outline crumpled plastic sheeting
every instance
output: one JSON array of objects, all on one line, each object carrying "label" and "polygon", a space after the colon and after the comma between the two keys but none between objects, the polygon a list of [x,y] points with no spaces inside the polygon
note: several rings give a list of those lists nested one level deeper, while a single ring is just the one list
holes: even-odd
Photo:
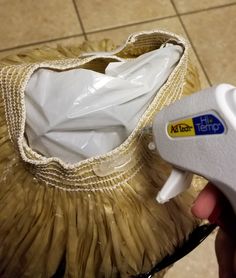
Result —
[{"label": "crumpled plastic sheeting", "polygon": [[26,117],[26,135],[31,148],[47,157],[58,157],[66,162],[73,163],[95,156],[107,153],[125,141],[137,124],[142,115],[174,69],[181,56],[183,51],[180,46],[169,44],[164,47],[144,54],[135,59],[122,62],[113,62],[108,65],[104,74],[85,69],[76,69],[59,72],[44,68],[36,71],[31,77],[25,91]]}]

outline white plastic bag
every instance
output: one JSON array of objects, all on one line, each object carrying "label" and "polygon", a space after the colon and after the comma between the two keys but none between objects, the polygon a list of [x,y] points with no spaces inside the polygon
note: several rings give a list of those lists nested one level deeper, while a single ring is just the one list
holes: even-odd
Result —
[{"label": "white plastic bag", "polygon": [[31,148],[48,157],[59,157],[66,162],[75,163],[87,158],[106,153],[118,146],[128,137],[137,124],[141,116],[170,75],[180,58],[183,51],[180,46],[168,44],[167,46],[142,55],[135,59],[123,62],[114,62],[109,64],[104,74],[84,69],[76,69],[60,72],[47,69],[40,69],[33,74],[26,88],[25,96],[26,110],[26,135]]}]

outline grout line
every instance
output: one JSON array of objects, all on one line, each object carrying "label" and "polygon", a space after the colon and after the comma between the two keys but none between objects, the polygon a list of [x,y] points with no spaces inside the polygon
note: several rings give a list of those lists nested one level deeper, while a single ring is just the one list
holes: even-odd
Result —
[{"label": "grout line", "polygon": [[[153,22],[176,17],[178,16],[174,15],[170,15],[172,16],[168,16],[157,19],[153,19],[139,22],[127,24],[125,25],[117,26],[109,28],[101,29],[85,33],[83,25],[81,25],[82,32],[83,32],[82,34],[78,34],[67,36],[49,40],[41,41],[40,41],[33,43],[25,44],[14,47],[12,47],[4,49],[0,49],[0,53],[2,52],[14,50],[23,48],[25,47],[36,46],[39,44],[48,43],[65,39],[75,38],[83,35],[86,41],[88,39],[87,36],[87,35],[101,32],[106,31],[114,30],[119,29],[125,27],[129,27],[143,24]],[[72,0],[73,2],[74,4],[74,0]]]},{"label": "grout line", "polygon": [[186,28],[182,19],[175,5],[173,0],[170,0],[175,10],[178,17],[183,28],[190,43],[194,52],[195,52],[196,57],[201,67],[201,68],[203,71],[210,86],[212,86],[212,82],[211,82],[209,77],[203,65],[196,49]]},{"label": "grout line", "polygon": [[72,0],[74,6],[75,12],[76,10],[77,17],[79,21],[83,34],[83,35],[85,39],[86,41],[87,39],[87,34],[86,34],[84,26],[80,15],[79,10],[75,2],[75,0]]},{"label": "grout line", "polygon": [[231,3],[227,4],[211,7],[202,9],[193,11],[186,12],[180,13],[182,12],[178,12],[178,10],[175,6],[173,2],[172,4],[175,8],[176,9],[176,13],[181,16],[184,15],[189,15],[202,12],[207,11],[218,9],[227,7],[236,5],[236,2]]},{"label": "grout line", "polygon": [[108,28],[99,29],[99,30],[90,31],[86,32],[86,35],[88,35],[101,32],[114,30],[119,29],[125,27],[131,27],[137,25],[154,22],[166,19],[168,19],[176,17],[180,18],[180,16],[185,15],[189,15],[201,12],[206,11],[212,10],[220,8],[225,7],[236,5],[236,1],[235,3],[232,3],[214,7],[202,9],[200,10],[187,12],[185,13],[178,13],[176,6],[172,3],[172,4],[174,7],[176,14],[159,18],[156,18],[148,20],[136,22],[128,24],[121,25]]},{"label": "grout line", "polygon": [[[193,44],[185,27],[181,18],[181,16],[189,15],[202,12],[230,6],[232,6],[236,5],[236,2],[214,7],[183,13],[179,13],[176,7],[173,2],[173,0],[170,0],[175,10],[176,14],[176,15],[167,16],[165,17],[152,19],[144,21],[118,26],[86,32],[85,31],[79,12],[76,5],[75,0],[72,0],[73,2],[74,7],[76,11],[79,22],[81,26],[82,32],[82,34],[77,34],[69,36],[62,37],[54,39],[42,41],[40,41],[33,43],[25,44],[14,47],[12,47],[4,49],[0,49],[0,53],[2,52],[9,51],[17,49],[20,49],[25,47],[36,46],[39,44],[48,43],[58,41],[65,39],[75,38],[80,36],[83,35],[86,41],[87,39],[87,35],[101,32],[119,29],[125,27],[130,27],[147,23],[154,22],[166,19],[175,18],[173,17],[178,17],[184,30],[185,30],[187,36],[190,42],[191,43],[199,62],[205,74],[205,69],[204,69],[200,60]],[[210,79],[207,76],[208,80]]]},{"label": "grout line", "polygon": [[50,40],[40,41],[33,43],[26,44],[17,46],[4,49],[0,49],[0,53],[3,52],[13,50],[24,48],[24,47],[37,46],[37,45],[47,43],[54,42],[66,39],[74,38],[82,36],[84,34],[78,34],[74,35],[63,37],[52,39]]},{"label": "grout line", "polygon": [[185,26],[181,17],[179,17],[179,19],[184,30],[191,45],[193,50],[195,53],[197,59],[203,71],[210,86],[212,86],[212,83],[206,71],[205,67],[204,67],[197,51],[195,46],[194,45],[188,32]]},{"label": "grout line", "polygon": [[158,18],[142,21],[131,23],[123,25],[111,27],[97,30],[92,31],[88,31],[86,34],[88,35],[101,32],[114,30],[122,28],[135,26],[143,24],[148,23],[154,22],[166,19],[168,19],[172,18],[177,17],[176,14],[175,15],[165,16],[167,17]]},{"label": "grout line", "polygon": [[171,18],[178,17],[178,18],[183,15],[193,14],[205,11],[212,10],[220,8],[225,7],[236,5],[236,2],[219,6],[208,8],[203,9],[195,11],[192,11],[184,13],[178,13],[178,11],[176,7],[173,3],[172,1],[171,1],[176,13],[175,15],[172,15],[159,18],[156,18],[148,20],[136,22],[128,24],[121,25],[108,28],[98,29],[100,30],[89,31],[84,34],[88,35],[101,32],[114,30],[119,29],[125,27],[131,27],[137,25],[153,22]]}]

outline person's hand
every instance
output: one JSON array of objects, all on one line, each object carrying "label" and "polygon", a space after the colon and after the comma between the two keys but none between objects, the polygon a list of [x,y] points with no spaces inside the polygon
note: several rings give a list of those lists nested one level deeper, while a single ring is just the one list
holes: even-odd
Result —
[{"label": "person's hand", "polygon": [[231,207],[229,203],[222,193],[215,187],[211,184],[208,184],[205,188],[199,195],[194,204],[192,208],[192,213],[199,218],[204,219],[208,219],[212,223],[217,223],[220,227],[217,235],[215,245],[216,254],[219,266],[219,278],[236,278],[236,218]]}]

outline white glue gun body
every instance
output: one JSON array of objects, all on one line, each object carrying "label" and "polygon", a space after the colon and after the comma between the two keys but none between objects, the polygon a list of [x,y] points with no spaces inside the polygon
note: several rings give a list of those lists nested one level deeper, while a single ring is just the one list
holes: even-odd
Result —
[{"label": "white glue gun body", "polygon": [[236,87],[226,84],[222,84],[199,92],[184,98],[165,108],[155,117],[153,124],[153,130],[155,145],[161,157],[165,160],[173,165],[172,173],[164,186],[158,195],[157,200],[163,203],[174,197],[186,189],[191,183],[192,172],[204,177],[218,187],[219,190],[227,197],[236,213]]}]

